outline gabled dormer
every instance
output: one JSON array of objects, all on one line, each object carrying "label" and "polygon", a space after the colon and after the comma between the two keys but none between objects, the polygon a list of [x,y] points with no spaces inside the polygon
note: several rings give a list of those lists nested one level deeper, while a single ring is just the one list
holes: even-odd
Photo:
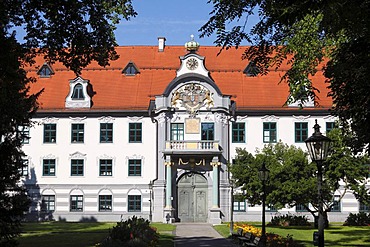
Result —
[{"label": "gabled dormer", "polygon": [[70,80],[70,90],[68,96],[66,97],[65,106],[67,108],[90,108],[91,106],[91,98],[88,93],[88,89],[89,81],[84,79],[80,77],[78,77],[73,80]]},{"label": "gabled dormer", "polygon": [[122,75],[123,74],[127,76],[134,76],[139,73],[140,73],[139,69],[138,68],[134,63],[130,61],[122,71]]},{"label": "gabled dormer", "polygon": [[48,63],[44,63],[38,71],[37,74],[42,78],[50,78],[51,76],[51,75],[55,74],[52,68]]},{"label": "gabled dormer", "polygon": [[250,61],[246,68],[245,68],[243,72],[246,76],[250,77],[254,77],[258,75],[260,71],[259,70],[255,62],[254,61]]}]

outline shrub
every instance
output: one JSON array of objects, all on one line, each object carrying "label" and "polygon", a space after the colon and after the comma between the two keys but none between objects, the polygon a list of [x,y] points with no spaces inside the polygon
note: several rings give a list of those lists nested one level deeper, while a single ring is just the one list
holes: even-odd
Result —
[{"label": "shrub", "polygon": [[150,227],[150,221],[134,216],[124,221],[118,222],[116,226],[111,229],[108,237],[101,243],[96,246],[103,247],[116,247],[121,246],[134,247],[149,247],[156,246],[159,236],[156,232],[155,228]]},{"label": "shrub", "polygon": [[369,226],[370,224],[370,213],[368,214],[364,212],[361,212],[357,214],[350,213],[343,225],[346,226]]},{"label": "shrub", "polygon": [[307,216],[296,215],[286,214],[287,215],[283,215],[273,216],[271,220],[268,224],[270,226],[309,226],[310,224],[308,220]]},{"label": "shrub", "polygon": [[279,235],[271,233],[268,233],[267,236],[267,246],[272,247],[303,247],[306,245],[294,241],[291,235],[287,235],[287,237],[285,238]]}]

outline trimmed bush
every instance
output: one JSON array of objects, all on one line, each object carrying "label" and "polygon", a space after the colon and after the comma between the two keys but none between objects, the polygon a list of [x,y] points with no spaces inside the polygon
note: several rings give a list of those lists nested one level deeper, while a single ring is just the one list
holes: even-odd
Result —
[{"label": "trimmed bush", "polygon": [[124,221],[118,222],[116,226],[111,229],[109,235],[103,242],[95,246],[100,247],[117,247],[121,246],[134,247],[152,247],[156,246],[159,238],[155,228],[150,227],[150,221],[134,216]]},{"label": "trimmed bush", "polygon": [[270,222],[267,224],[270,226],[309,226],[310,224],[308,220],[307,216],[295,215],[288,214],[284,215],[273,216]]},{"label": "trimmed bush", "polygon": [[346,226],[370,226],[370,213],[368,214],[364,212],[361,212],[357,214],[350,213],[343,225]]}]

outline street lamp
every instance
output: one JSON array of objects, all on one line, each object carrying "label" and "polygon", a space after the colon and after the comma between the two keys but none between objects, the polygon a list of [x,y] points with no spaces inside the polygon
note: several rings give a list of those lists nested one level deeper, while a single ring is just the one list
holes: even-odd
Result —
[{"label": "street lamp", "polygon": [[306,145],[310,155],[312,161],[316,162],[318,172],[317,173],[318,194],[319,204],[318,215],[319,213],[318,226],[318,247],[324,247],[324,220],[323,209],[322,186],[323,181],[322,174],[322,164],[327,158],[331,142],[331,139],[323,135],[320,131],[320,127],[315,119],[314,132],[311,137],[305,140]]},{"label": "street lamp", "polygon": [[263,247],[267,246],[266,245],[266,237],[265,218],[265,211],[266,193],[266,181],[268,180],[269,176],[269,171],[266,167],[264,162],[263,161],[262,167],[259,171],[258,176],[259,174],[259,177],[262,182],[263,197],[262,198],[262,235],[260,240],[262,244]]},{"label": "street lamp", "polygon": [[152,221],[152,196],[153,182],[151,179],[149,183],[149,187],[150,199],[149,198],[150,205],[149,220],[151,223]]}]

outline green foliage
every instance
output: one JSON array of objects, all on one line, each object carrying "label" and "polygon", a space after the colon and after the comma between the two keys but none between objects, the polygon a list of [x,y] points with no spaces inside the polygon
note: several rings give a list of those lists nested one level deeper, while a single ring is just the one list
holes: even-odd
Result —
[{"label": "green foliage", "polygon": [[106,247],[127,246],[138,246],[143,247],[156,246],[159,236],[154,228],[150,227],[150,221],[134,216],[124,221],[118,222],[116,226],[114,226],[110,232],[108,237],[101,243],[96,246]]},{"label": "green foliage", "polygon": [[[209,20],[200,29],[202,37],[216,34],[215,44],[225,49],[235,46],[237,47],[245,41],[252,44],[251,48],[246,49],[243,58],[253,60],[263,75],[286,64],[290,65],[290,69],[283,75],[282,80],[288,83],[291,92],[286,103],[298,102],[302,107],[304,102],[314,98],[316,104],[319,96],[324,97],[311,81],[312,75],[323,72],[328,83],[330,91],[329,96],[333,97],[333,113],[339,117],[341,126],[345,126],[345,131],[354,132],[353,139],[347,139],[347,144],[351,146],[356,153],[364,149],[370,152],[370,100],[368,94],[370,87],[368,80],[370,73],[370,69],[368,65],[370,61],[369,51],[370,45],[370,0],[360,0],[343,2],[329,1],[303,1],[299,0],[285,1],[257,0],[209,0],[214,5]],[[258,15],[258,22],[252,27],[248,26],[248,19],[254,15]]]},{"label": "green foliage", "polygon": [[285,214],[287,215],[283,215],[273,216],[268,224],[270,226],[309,226],[310,224],[308,221],[308,220],[307,216],[303,215],[297,215]]},{"label": "green foliage", "polygon": [[[114,34],[114,25],[118,23],[121,18],[128,19],[136,14],[132,7],[131,0],[111,0],[103,1],[97,0],[75,1],[41,1],[1,1],[0,6],[0,132],[0,246],[16,246],[15,238],[20,234],[20,223],[29,204],[25,189],[20,182],[20,172],[23,164],[22,159],[24,155],[21,149],[23,136],[18,127],[23,126],[28,127],[32,126],[31,118],[38,108],[37,99],[42,92],[31,94],[29,90],[29,84],[35,82],[36,78],[29,78],[24,68],[35,63],[34,59],[36,55],[44,55],[46,61],[51,63],[59,61],[79,75],[82,68],[95,61],[102,66],[109,65],[109,60],[118,58],[114,48],[116,44]],[[24,44],[17,40],[14,27],[25,27]]]},{"label": "green foliage", "polygon": [[343,225],[346,226],[370,226],[370,213],[368,214],[364,212],[361,212],[357,214],[350,213],[345,222]]},{"label": "green foliage", "polygon": [[[312,208],[306,208],[314,217],[318,210],[317,179],[317,164],[308,162],[307,155],[302,149],[279,142],[278,143],[266,145],[262,150],[258,150],[255,157],[244,149],[236,149],[237,156],[233,165],[229,168],[237,184],[243,191],[243,195],[252,205],[261,204],[262,196],[262,183],[258,177],[258,172],[263,162],[270,171],[269,179],[266,185],[266,193],[267,191],[266,204],[274,205],[278,210],[286,205],[293,207],[299,204],[304,205],[312,204]],[[344,190],[341,190],[340,200],[345,194],[350,189],[360,201],[367,201],[370,193],[364,182],[368,174],[368,171],[365,165],[369,163],[369,158],[365,155],[354,155],[349,148],[345,146],[344,138],[349,138],[343,135],[340,129],[332,129],[328,136],[333,139],[333,143],[332,154],[324,165],[322,192],[325,208],[324,216],[325,218],[333,205],[334,193],[338,193],[340,188],[340,181],[344,181]]]},{"label": "green foliage", "polygon": [[23,153],[21,149],[23,136],[18,130],[19,126],[31,126],[30,117],[37,109],[36,99],[39,95],[29,95],[27,85],[31,80],[26,77],[25,71],[21,68],[23,64],[19,58],[25,58],[21,48],[17,43],[14,36],[6,37],[1,28],[0,33],[0,64],[0,173],[0,246],[16,246],[15,238],[19,235],[20,229],[20,222],[24,214],[28,209],[29,201],[26,194],[25,188],[19,183],[20,177],[19,171],[22,167],[22,161]]}]

